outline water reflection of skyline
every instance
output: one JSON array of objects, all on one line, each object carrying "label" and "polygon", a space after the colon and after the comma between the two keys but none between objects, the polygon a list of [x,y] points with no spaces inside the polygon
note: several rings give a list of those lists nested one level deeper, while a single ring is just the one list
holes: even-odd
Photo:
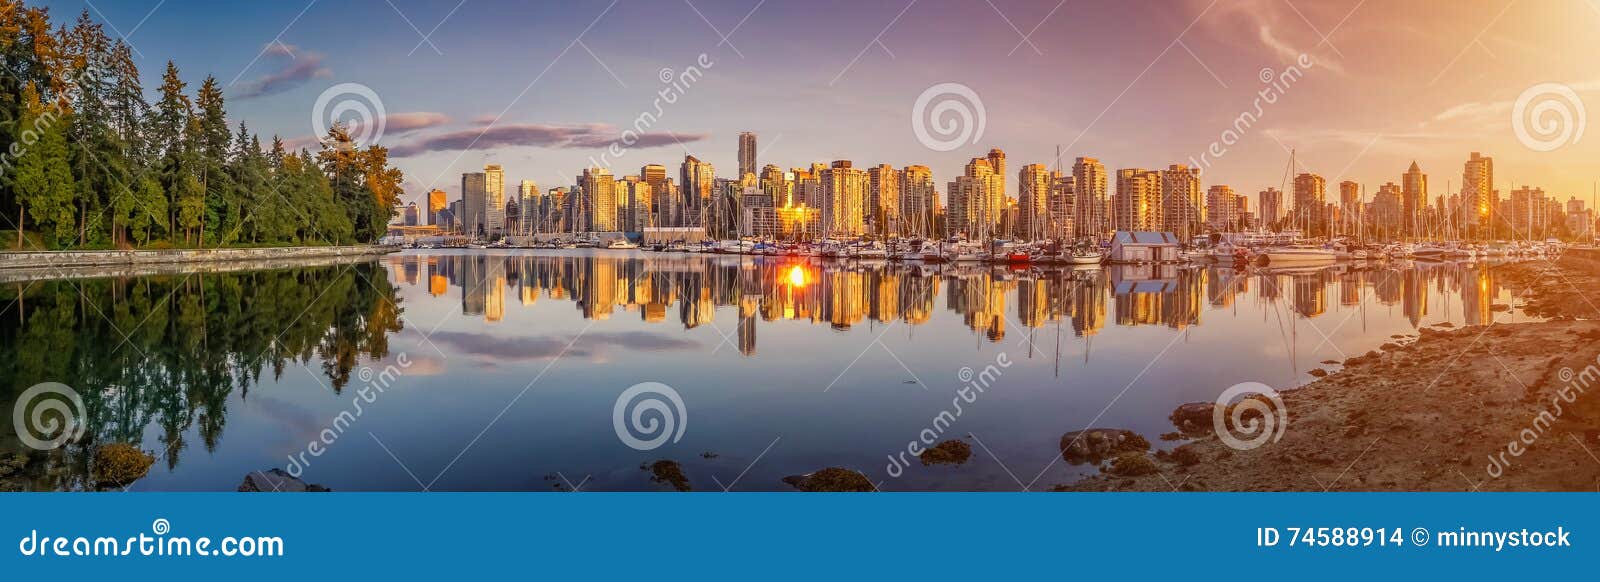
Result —
[{"label": "water reflection of skyline", "polygon": [[866,322],[920,325],[932,320],[942,298],[944,310],[960,315],[965,328],[994,343],[1012,331],[1062,325],[1081,338],[1098,334],[1111,322],[1120,327],[1161,326],[1179,330],[1200,324],[1207,308],[1230,310],[1245,300],[1267,307],[1286,306],[1302,318],[1318,318],[1334,308],[1359,308],[1365,301],[1398,309],[1414,328],[1429,315],[1430,297],[1459,299],[1462,314],[1444,314],[1466,325],[1484,325],[1494,320],[1494,299],[1504,291],[1486,265],[1423,263],[1354,268],[1350,265],[1285,270],[1169,265],[1115,265],[1102,268],[1013,268],[1001,266],[818,262],[799,259],[633,254],[404,254],[385,258],[399,284],[424,288],[431,297],[459,296],[461,314],[494,323],[505,319],[508,295],[527,308],[541,299],[571,302],[583,319],[604,321],[633,311],[645,323],[665,323],[671,314],[685,330],[714,323],[719,308],[735,308],[738,350],[747,356],[755,353],[758,322],[803,321],[845,331]]}]

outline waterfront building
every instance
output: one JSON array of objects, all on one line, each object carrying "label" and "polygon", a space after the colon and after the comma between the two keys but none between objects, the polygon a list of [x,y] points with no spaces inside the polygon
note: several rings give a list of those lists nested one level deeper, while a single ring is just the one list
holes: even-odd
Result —
[{"label": "waterfront building", "polygon": [[1112,225],[1120,231],[1150,231],[1162,229],[1165,224],[1162,201],[1163,189],[1161,172],[1135,168],[1126,168],[1117,170],[1117,189],[1113,201]]},{"label": "waterfront building", "polygon": [[1277,189],[1269,187],[1258,194],[1258,218],[1263,228],[1274,228],[1284,216],[1283,192]]},{"label": "waterfront building", "polygon": [[437,226],[443,226],[438,219],[441,211],[445,210],[448,204],[446,192],[440,189],[434,189],[429,192],[427,197],[426,218],[427,224]]},{"label": "waterfront building", "polygon": [[739,164],[738,171],[741,178],[747,174],[756,174],[757,170],[757,141],[756,134],[749,132],[741,132],[738,137],[738,152]]},{"label": "waterfront building", "polygon": [[1078,157],[1073,167],[1074,211],[1077,237],[1081,238],[1090,237],[1098,239],[1106,237],[1112,230],[1109,222],[1110,202],[1108,187],[1108,179],[1105,167],[1098,159],[1086,157]]},{"label": "waterfront building", "polygon": [[704,226],[705,212],[713,199],[715,184],[714,167],[710,164],[699,160],[691,155],[686,155],[680,167],[679,187],[681,200],[677,201],[674,210],[675,222],[674,226]]},{"label": "waterfront building", "polygon": [[1026,241],[1047,239],[1051,222],[1049,203],[1053,185],[1054,177],[1044,164],[1035,164],[1025,165],[1019,172],[1018,197],[1018,206],[1020,213],[1017,223],[1017,237]]},{"label": "waterfront building", "polygon": [[1161,213],[1164,224],[1163,229],[1176,233],[1182,240],[1187,240],[1191,236],[1202,231],[1205,220],[1204,192],[1201,188],[1199,176],[1201,169],[1175,163],[1160,173]]},{"label": "waterfront building", "polygon": [[486,233],[492,236],[505,233],[507,203],[504,184],[504,173],[501,166],[497,164],[487,164],[484,169],[484,185],[486,205],[485,210],[485,225]]},{"label": "waterfront building", "polygon": [[899,189],[900,196],[901,234],[920,237],[933,235],[934,211],[937,201],[937,195],[931,171],[926,165],[909,165],[900,172],[901,183]]},{"label": "waterfront building", "polygon": [[1244,226],[1244,214],[1246,209],[1243,197],[1237,195],[1230,185],[1212,185],[1206,193],[1207,224],[1213,231],[1224,232],[1242,230]]},{"label": "waterfront building", "polygon": [[886,163],[868,169],[868,186],[867,207],[869,211],[868,219],[874,233],[884,237],[902,233],[901,200],[900,192],[902,179],[899,171]]},{"label": "waterfront building", "polygon": [[488,204],[485,173],[480,172],[471,172],[462,174],[462,184],[461,213],[458,217],[464,234],[471,236],[484,235],[488,234],[486,218]]},{"label": "waterfront building", "polygon": [[1297,225],[1303,227],[1322,223],[1326,219],[1323,215],[1326,211],[1326,179],[1319,175],[1314,173],[1301,173],[1294,178],[1294,212]]},{"label": "waterfront building", "polygon": [[1428,204],[1428,196],[1427,177],[1414,160],[1407,171],[1402,175],[1401,186],[1402,216],[1406,228],[1413,234],[1419,234],[1424,227],[1425,210]]},{"label": "waterfront building", "polygon": [[821,170],[819,178],[822,199],[821,218],[826,236],[859,236],[865,234],[865,210],[869,179],[866,171],[854,167],[850,160],[835,160],[831,166]]},{"label": "waterfront building", "polygon": [[1469,223],[1481,226],[1493,226],[1493,213],[1498,204],[1498,193],[1494,188],[1494,178],[1493,159],[1473,151],[1464,166],[1462,189],[1460,193],[1463,215]]}]

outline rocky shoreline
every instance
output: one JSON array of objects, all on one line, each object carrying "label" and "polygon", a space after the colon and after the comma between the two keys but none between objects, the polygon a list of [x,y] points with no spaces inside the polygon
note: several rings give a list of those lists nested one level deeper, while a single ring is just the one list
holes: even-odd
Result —
[{"label": "rocky shoreline", "polygon": [[[1280,392],[1287,422],[1279,440],[1264,439],[1259,447],[1241,450],[1223,441],[1213,427],[1213,402],[1188,404],[1173,412],[1174,431],[1163,440],[1186,441],[1174,449],[1148,453],[1145,447],[1128,447],[1102,465],[1102,473],[1056,489],[1071,491],[1600,491],[1600,274],[1600,256],[1573,252],[1554,262],[1534,261],[1494,267],[1494,276],[1513,290],[1517,303],[1496,309],[1516,309],[1547,321],[1457,328],[1438,326],[1421,329],[1419,334],[1343,362],[1342,368],[1300,388]],[[1228,430],[1249,425],[1252,415],[1235,416],[1231,407],[1222,417]]]}]

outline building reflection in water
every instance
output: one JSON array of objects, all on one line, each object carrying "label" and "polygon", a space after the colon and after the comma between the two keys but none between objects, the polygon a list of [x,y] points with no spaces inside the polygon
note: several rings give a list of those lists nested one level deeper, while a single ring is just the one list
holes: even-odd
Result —
[{"label": "building reflection in water", "polygon": [[865,322],[925,324],[941,309],[956,313],[970,331],[995,343],[1012,332],[1064,323],[1078,337],[1094,336],[1113,320],[1117,326],[1157,325],[1177,329],[1200,325],[1206,307],[1228,309],[1244,296],[1271,306],[1283,301],[1298,317],[1315,318],[1327,314],[1334,303],[1343,308],[1369,303],[1398,307],[1415,328],[1428,316],[1430,289],[1443,297],[1459,297],[1464,313],[1455,315],[1469,325],[1485,325],[1494,319],[1493,299],[1503,293],[1488,267],[1445,263],[1420,263],[1356,269],[1348,265],[1293,269],[1242,269],[1172,265],[1024,268],[982,265],[939,265],[809,261],[799,258],[596,254],[584,255],[507,254],[410,254],[388,257],[394,282],[410,287],[425,283],[428,295],[443,296],[448,285],[460,293],[462,314],[496,322],[506,318],[506,295],[516,297],[523,308],[533,308],[540,297],[571,302],[583,319],[605,320],[620,314],[635,314],[644,322],[663,323],[675,312],[678,324],[688,329],[715,324],[718,308],[732,308],[734,340],[741,354],[755,355],[760,321],[798,320],[846,331]]}]

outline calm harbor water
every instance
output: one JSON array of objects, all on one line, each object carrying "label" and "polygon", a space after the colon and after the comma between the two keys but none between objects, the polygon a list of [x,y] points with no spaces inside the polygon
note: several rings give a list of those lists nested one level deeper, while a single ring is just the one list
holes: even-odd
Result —
[{"label": "calm harbor water", "polygon": [[[294,465],[306,481],[341,490],[667,490],[640,466],[662,459],[678,461],[694,490],[789,490],[781,478],[835,465],[861,471],[885,490],[1041,490],[1097,470],[1060,459],[1061,434],[1090,427],[1135,429],[1161,448],[1169,414],[1180,403],[1212,400],[1230,385],[1253,380],[1284,390],[1310,381],[1312,372],[1444,321],[1458,326],[1521,321],[1513,296],[1484,264],[1426,263],[1271,270],[1209,266],[1007,267],[809,261],[791,258],[653,254],[630,251],[413,250],[364,263],[231,273],[103,277],[0,285],[0,452],[20,449],[9,418],[19,394],[39,382],[66,383],[84,397],[92,442],[134,442],[160,459],[133,490],[233,490],[247,472]],[[641,382],[660,382],[682,397],[681,438],[643,452],[623,442],[613,417],[620,393]],[[984,367],[1007,361],[938,437],[970,442],[974,454],[965,464],[886,468]],[[9,478],[11,489],[81,489],[87,486],[85,445],[53,451],[47,469]]]}]

